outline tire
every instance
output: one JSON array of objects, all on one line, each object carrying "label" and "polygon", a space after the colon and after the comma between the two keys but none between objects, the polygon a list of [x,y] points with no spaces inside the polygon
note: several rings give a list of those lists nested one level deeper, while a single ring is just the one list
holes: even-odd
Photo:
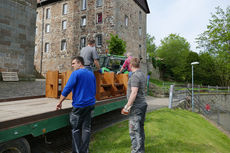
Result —
[{"label": "tire", "polygon": [[6,142],[2,144],[0,144],[0,153],[31,153],[30,146],[28,142],[25,138],[20,138],[18,139]]}]

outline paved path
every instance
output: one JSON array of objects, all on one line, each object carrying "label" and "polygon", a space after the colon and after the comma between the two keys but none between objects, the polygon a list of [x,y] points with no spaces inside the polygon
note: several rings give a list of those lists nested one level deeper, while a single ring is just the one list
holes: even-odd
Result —
[{"label": "paved path", "polygon": [[148,111],[153,111],[151,110],[159,109],[164,107],[168,107],[169,99],[170,98],[156,98],[154,97],[148,96],[147,95],[146,100],[148,104]]}]

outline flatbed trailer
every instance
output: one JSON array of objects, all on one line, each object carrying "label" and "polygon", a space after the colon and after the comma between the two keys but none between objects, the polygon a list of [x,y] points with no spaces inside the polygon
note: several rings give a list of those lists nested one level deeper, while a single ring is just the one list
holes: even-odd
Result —
[{"label": "flatbed trailer", "polygon": [[[69,122],[69,114],[72,108],[71,100],[65,100],[63,103],[63,110],[55,110],[57,102],[58,104],[58,99],[52,98],[38,98],[36,99],[30,99],[17,101],[3,102],[0,103],[0,153],[3,153],[7,151],[11,151],[15,153],[30,153],[30,147],[28,141],[24,138],[27,136],[31,136],[36,137],[48,133],[52,131],[57,130],[70,125]],[[125,96],[115,98],[97,101],[96,102],[93,117],[100,115],[105,113],[122,107],[126,104],[127,100]]]}]

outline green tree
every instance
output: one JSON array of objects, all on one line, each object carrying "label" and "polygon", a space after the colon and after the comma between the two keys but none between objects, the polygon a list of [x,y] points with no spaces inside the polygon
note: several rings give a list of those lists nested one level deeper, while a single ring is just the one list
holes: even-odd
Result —
[{"label": "green tree", "polygon": [[156,46],[154,42],[155,38],[154,36],[150,37],[152,36],[148,34],[146,36],[146,41],[147,53],[148,53],[150,57],[154,57],[155,55]]},{"label": "green tree", "polygon": [[147,54],[148,54],[150,59],[152,59],[152,63],[153,67],[157,68],[156,67],[157,65],[155,57],[156,57],[155,50],[156,50],[156,46],[154,42],[155,38],[154,36],[150,37],[152,36],[148,34],[146,36],[146,40]]},{"label": "green tree", "polygon": [[216,8],[216,10],[215,14],[212,14],[212,18],[210,21],[206,31],[205,30],[202,34],[201,33],[197,39],[198,47],[201,51],[202,52],[207,52],[212,56],[213,56],[215,60],[215,64],[217,67],[217,71],[216,71],[218,79],[218,84],[221,85],[226,86],[230,84],[230,6],[228,6],[226,10],[227,11],[225,11],[219,7]]},{"label": "green tree", "polygon": [[118,35],[116,35],[110,34],[110,40],[107,40],[109,51],[110,54],[119,55],[123,55],[126,51],[126,42],[118,37]]},{"label": "green tree", "polygon": [[190,45],[186,40],[186,39],[176,34],[170,34],[170,35],[162,40],[161,39],[161,44],[156,51],[157,52],[157,56],[161,58],[162,60],[159,68],[164,71],[163,74],[163,78],[168,78],[172,77],[174,79],[178,81],[184,81],[185,79],[184,70],[184,66],[186,61],[186,57],[188,56],[190,49]]},{"label": "green tree", "polygon": [[192,70],[191,71],[192,67],[191,69],[191,63],[197,61],[199,62],[199,55],[195,52],[190,51],[186,59],[184,69],[185,81],[190,82],[191,82],[191,78],[192,78],[191,74]]},{"label": "green tree", "polygon": [[201,53],[199,57],[199,61],[200,63],[196,68],[197,74],[196,78],[198,83],[205,85],[216,85],[218,80],[217,81],[217,77],[216,73],[217,71],[214,57],[207,53]]}]

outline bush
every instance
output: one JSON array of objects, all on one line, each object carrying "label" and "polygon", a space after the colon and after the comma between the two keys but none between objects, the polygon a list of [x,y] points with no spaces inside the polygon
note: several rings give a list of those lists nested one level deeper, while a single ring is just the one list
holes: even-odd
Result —
[{"label": "bush", "polygon": [[118,37],[118,35],[116,35],[110,34],[110,38],[111,36],[110,40],[107,40],[108,45],[109,43],[108,49],[109,47],[109,53],[115,55],[123,55],[126,51],[126,42]]}]

